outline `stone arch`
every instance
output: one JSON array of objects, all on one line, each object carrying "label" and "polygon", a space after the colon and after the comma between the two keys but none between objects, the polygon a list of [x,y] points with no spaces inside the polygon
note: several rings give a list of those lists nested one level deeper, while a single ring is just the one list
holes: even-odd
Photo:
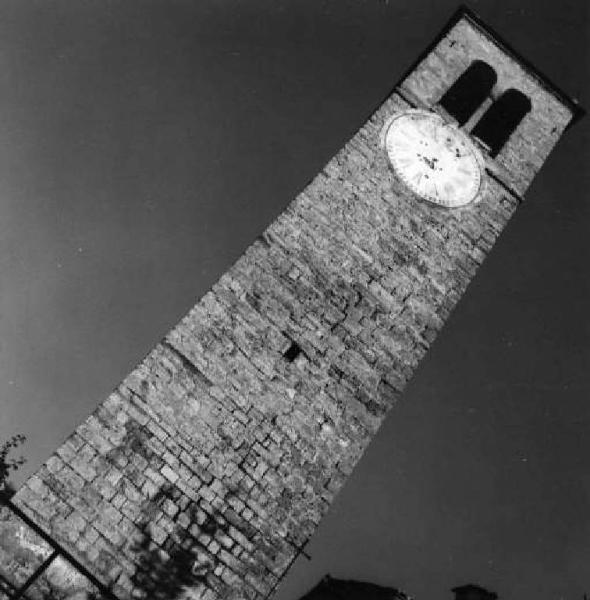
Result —
[{"label": "stone arch", "polygon": [[480,60],[475,60],[469,66],[457,79],[441,98],[439,104],[458,121],[459,125],[464,125],[490,94],[497,80],[497,75],[494,69],[488,64]]},{"label": "stone arch", "polygon": [[523,93],[515,89],[508,89],[499,99],[492,104],[472,130],[472,134],[477,137],[489,147],[491,156],[495,157],[503,147],[522,120],[532,107],[530,99]]}]

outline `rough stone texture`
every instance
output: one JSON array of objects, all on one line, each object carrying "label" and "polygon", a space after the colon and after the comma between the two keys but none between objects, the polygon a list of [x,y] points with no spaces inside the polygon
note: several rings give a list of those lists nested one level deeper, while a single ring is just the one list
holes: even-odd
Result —
[{"label": "rough stone texture", "polygon": [[[521,199],[506,189],[524,190],[570,119],[570,111],[464,18],[311,183],[180,322],[19,491],[14,501],[122,598],[262,599],[272,591],[320,520]],[[499,87],[515,86],[531,96],[533,109],[496,161],[488,159],[489,176],[476,202],[462,209],[444,210],[417,199],[395,179],[379,140],[383,125],[393,112],[409,108],[408,97],[431,106],[473,58],[485,58],[499,71]]]}]

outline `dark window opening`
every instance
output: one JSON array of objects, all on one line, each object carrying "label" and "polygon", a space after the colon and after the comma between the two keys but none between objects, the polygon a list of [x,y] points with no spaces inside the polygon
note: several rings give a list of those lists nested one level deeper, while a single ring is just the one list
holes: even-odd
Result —
[{"label": "dark window opening", "polygon": [[302,350],[300,346],[296,342],[292,342],[288,349],[284,353],[284,357],[288,362],[292,362],[301,354]]},{"label": "dark window opening", "polygon": [[499,152],[525,116],[531,109],[531,102],[527,96],[515,89],[509,89],[487,110],[471,132],[489,147],[491,156],[495,157]]},{"label": "dark window opening", "polygon": [[496,71],[489,65],[482,61],[476,60],[465,70],[443,96],[439,102],[442,107],[457,120],[460,126],[464,125],[490,94],[497,80]]}]

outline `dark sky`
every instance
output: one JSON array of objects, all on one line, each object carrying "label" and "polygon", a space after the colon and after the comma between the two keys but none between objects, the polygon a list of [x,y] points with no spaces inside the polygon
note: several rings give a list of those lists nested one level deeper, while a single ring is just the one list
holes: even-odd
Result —
[{"label": "dark sky", "polygon": [[[28,464],[20,477],[30,474],[150,349],[353,134],[458,7],[448,0],[289,0],[1,0],[0,11],[0,440],[15,432],[26,433]],[[276,600],[295,600],[325,573],[400,587],[420,600],[450,599],[449,587],[470,581],[491,587],[505,600],[579,600],[590,587],[590,287],[590,230],[587,118],[567,132],[449,322],[309,546],[313,561],[300,560],[286,580]],[[560,87],[588,105],[589,4],[584,0],[478,0],[469,6]]]}]

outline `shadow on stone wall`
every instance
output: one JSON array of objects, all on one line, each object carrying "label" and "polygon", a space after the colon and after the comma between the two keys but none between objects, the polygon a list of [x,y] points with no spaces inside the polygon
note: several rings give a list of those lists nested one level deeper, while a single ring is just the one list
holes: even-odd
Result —
[{"label": "shadow on stone wall", "polygon": [[204,536],[213,537],[219,526],[214,515],[203,519],[203,514],[194,503],[190,503],[183,512],[180,522],[176,521],[171,532],[167,534],[153,524],[159,513],[175,516],[177,498],[179,490],[171,484],[164,484],[146,504],[139,527],[143,534],[129,547],[139,565],[132,579],[135,597],[153,600],[177,600],[182,598],[186,589],[202,586],[210,587],[213,582],[211,578],[215,564],[214,557],[197,537]]},{"label": "shadow on stone wall", "polygon": [[[126,557],[136,565],[134,573],[126,572],[127,580],[120,584],[133,598],[149,600],[178,600],[203,596],[204,598],[221,597],[227,600],[248,600],[260,595],[245,578],[248,574],[260,587],[264,585],[272,560],[284,549],[278,542],[261,538],[260,531],[232,507],[232,499],[239,505],[239,484],[226,491],[223,502],[213,494],[197,493],[162,478],[163,482],[158,484],[152,477],[150,490],[142,489],[141,497],[132,502],[132,514],[126,514],[135,525],[123,551]],[[145,429],[132,421],[125,424],[126,432],[119,445],[108,453],[108,461],[116,465],[134,464],[140,459],[159,471],[163,462],[154,448],[154,440]],[[139,488],[132,469],[126,469],[125,474],[133,486]],[[213,478],[205,471],[202,476],[207,487]]]}]

